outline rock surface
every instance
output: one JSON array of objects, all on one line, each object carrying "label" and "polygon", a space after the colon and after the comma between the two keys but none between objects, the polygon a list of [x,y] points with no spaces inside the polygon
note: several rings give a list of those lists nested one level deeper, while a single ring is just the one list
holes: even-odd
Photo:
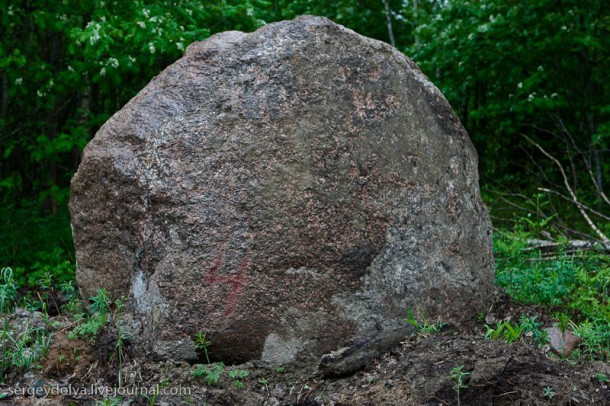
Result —
[{"label": "rock surface", "polygon": [[260,359],[273,366],[316,357],[338,348],[354,337],[367,336],[401,326],[409,308],[422,317],[459,322],[483,309],[492,290],[493,272],[490,219],[479,195],[476,153],[467,134],[444,97],[407,57],[388,45],[361,36],[324,18],[304,17],[265,26],[254,33],[226,32],[189,46],[183,58],[166,69],[104,125],[85,149],[82,162],[72,182],[71,213],[77,256],[77,281],[85,298],[94,295],[98,287],[106,288],[114,298],[125,296],[129,305],[125,313],[140,353],[164,358],[189,359],[200,357],[192,338],[197,332],[208,332],[210,357],[229,363]]},{"label": "rock surface", "polygon": [[563,358],[568,357],[579,345],[581,341],[580,337],[568,330],[563,331],[557,326],[545,329],[546,333],[547,331],[550,347],[550,351]]}]

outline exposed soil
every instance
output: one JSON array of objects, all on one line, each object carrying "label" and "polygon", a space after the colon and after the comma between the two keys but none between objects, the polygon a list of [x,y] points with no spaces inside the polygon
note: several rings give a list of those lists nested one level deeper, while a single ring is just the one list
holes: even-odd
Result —
[{"label": "exposed soil", "polygon": [[[124,349],[120,370],[121,388],[115,403],[101,403],[106,396],[100,394],[119,387],[119,364],[116,354],[117,334],[111,327],[100,332],[95,341],[68,338],[69,320],[63,316],[55,316],[47,322],[48,329],[55,329],[49,353],[39,364],[25,371],[6,370],[5,383],[0,385],[1,403],[31,405],[93,405],[97,404],[134,405],[432,405],[514,405],[610,405],[610,389],[602,377],[610,377],[610,366],[603,361],[581,362],[559,359],[548,351],[548,347],[539,348],[524,342],[508,344],[501,340],[485,340],[482,325],[465,332],[449,327],[430,335],[412,335],[398,346],[369,361],[363,370],[341,378],[324,379],[315,366],[268,369],[251,362],[243,365],[225,366],[216,384],[207,385],[205,376],[196,377],[192,374],[200,366],[173,362],[143,362],[130,358],[128,345]],[[539,309],[521,307],[511,303],[503,296],[499,296],[488,317],[517,319],[522,313],[542,315]],[[39,313],[22,312],[8,317],[13,328],[43,322]],[[453,369],[460,366],[465,373],[458,400],[455,378],[450,377]],[[135,389],[143,391],[158,386],[166,389],[155,397],[153,392],[134,394]],[[240,379],[230,377],[231,370],[246,371],[248,375]],[[96,388],[97,394],[75,392]],[[169,393],[182,389],[182,394]],[[19,393],[19,388],[29,393]]]}]

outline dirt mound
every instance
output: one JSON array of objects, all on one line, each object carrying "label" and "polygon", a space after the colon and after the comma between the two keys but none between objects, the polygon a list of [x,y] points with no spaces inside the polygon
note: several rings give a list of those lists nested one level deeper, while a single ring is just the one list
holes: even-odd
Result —
[{"label": "dirt mound", "polygon": [[[453,405],[458,403],[456,369],[462,373],[458,402],[463,405],[520,405],[610,404],[608,381],[610,366],[603,362],[577,362],[573,360],[561,360],[545,350],[522,343],[508,344],[501,340],[486,340],[482,333],[464,334],[450,327],[431,335],[412,334],[400,344],[368,363],[363,370],[341,378],[324,379],[319,371],[296,367],[271,369],[254,362],[238,365],[193,365],[180,361],[142,362],[130,357],[127,350],[119,360],[112,328],[102,329],[95,340],[68,339],[69,321],[61,317],[49,319],[47,327],[53,335],[48,356],[38,366],[5,375],[7,383],[0,385],[0,399],[8,404],[93,405],[104,399],[106,405],[190,405],[194,404],[237,405]],[[99,352],[93,348],[108,348]],[[32,321],[38,315],[31,313]]]}]

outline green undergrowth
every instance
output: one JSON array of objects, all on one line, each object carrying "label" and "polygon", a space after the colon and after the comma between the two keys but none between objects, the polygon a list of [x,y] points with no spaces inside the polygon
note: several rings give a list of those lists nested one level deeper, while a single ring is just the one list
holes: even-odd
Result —
[{"label": "green undergrowth", "polygon": [[[124,358],[124,344],[132,338],[124,330],[120,322],[123,300],[112,301],[104,289],[98,289],[97,294],[84,304],[78,297],[73,281],[58,284],[51,273],[41,274],[36,284],[38,288],[34,291],[22,289],[15,278],[15,273],[11,267],[0,268],[0,383],[6,381],[7,376],[32,368],[41,368],[40,363],[48,353],[53,337],[58,330],[66,331],[69,339],[88,339],[93,341],[101,330],[111,322],[116,330],[116,343],[107,364],[116,367],[120,386],[122,382],[122,366]],[[57,319],[57,315],[65,316]]]},{"label": "green undergrowth", "polygon": [[[531,249],[527,242],[533,237],[522,231],[506,231],[500,230],[495,232],[494,245],[496,264],[496,284],[503,288],[509,296],[517,302],[526,305],[537,305],[545,309],[546,313],[553,315],[562,329],[568,328],[580,336],[582,343],[579,349],[573,353],[575,357],[591,360],[595,359],[608,360],[610,353],[610,258],[602,252],[589,251],[569,252],[561,248],[544,256],[539,249]],[[510,329],[520,329],[519,323]],[[511,330],[504,325],[504,332]]]},{"label": "green undergrowth", "polygon": [[[534,234],[517,229],[512,231],[497,230],[495,234],[496,282],[516,303],[538,306],[540,315],[523,315],[518,319],[489,321],[484,334],[491,339],[502,339],[508,342],[527,341],[540,346],[547,342],[545,329],[554,323],[563,330],[569,329],[581,338],[581,346],[569,356],[582,361],[599,360],[608,361],[610,353],[610,257],[601,251],[572,252],[562,249],[544,255],[527,244]],[[0,267],[0,313],[4,315],[0,333],[0,381],[5,379],[7,372],[26,369],[36,364],[46,354],[55,329],[50,314],[64,314],[69,320],[64,328],[71,339],[94,339],[102,328],[121,319],[122,301],[112,301],[102,288],[87,304],[78,299],[74,283],[74,266],[61,251],[53,260],[39,256],[31,266],[36,272],[30,273],[18,268]],[[44,327],[25,327],[21,329],[9,324],[9,316],[18,308],[43,314]],[[419,321],[409,309],[405,322],[414,326],[418,337],[439,332],[443,326],[440,321]],[[225,365],[218,363],[198,367],[192,374],[203,378],[210,387],[216,385]],[[131,338],[116,324],[117,344],[109,363],[117,367],[120,380],[123,361],[123,343]],[[204,332],[199,332],[194,338],[198,348],[209,362],[208,348],[211,343]],[[230,372],[228,376],[238,388],[244,378],[240,372]]]},{"label": "green undergrowth", "polygon": [[72,282],[75,277],[75,263],[74,249],[71,232],[69,212],[67,204],[59,204],[57,214],[42,213],[37,203],[18,207],[10,206],[0,207],[0,267],[12,267],[14,280],[21,288],[34,291],[38,289],[40,280],[50,274],[54,282],[59,284]]},{"label": "green undergrowth", "polygon": [[[39,367],[39,361],[47,355],[54,334],[52,330],[48,312],[48,297],[53,283],[49,276],[43,277],[39,282],[39,289],[34,297],[24,297],[19,295],[19,285],[16,281],[13,270],[7,266],[0,270],[0,382],[4,382],[9,372],[17,372],[26,370],[33,367]],[[30,319],[19,317],[25,313],[31,312],[39,312],[40,316],[37,320],[34,316]],[[20,312],[16,311],[19,307],[23,308]]]}]

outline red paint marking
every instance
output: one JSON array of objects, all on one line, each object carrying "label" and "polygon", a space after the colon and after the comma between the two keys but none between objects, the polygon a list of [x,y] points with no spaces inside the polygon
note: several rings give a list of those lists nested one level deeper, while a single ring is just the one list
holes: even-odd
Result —
[{"label": "red paint marking", "polygon": [[213,264],[207,272],[204,278],[205,281],[211,283],[222,283],[216,276],[216,272],[222,267],[224,260],[224,255],[228,245],[229,244],[225,243],[217,254],[213,261]]},{"label": "red paint marking", "polygon": [[239,296],[246,282],[248,269],[250,268],[250,260],[247,256],[240,261],[239,270],[238,274],[233,276],[230,281],[232,285],[231,293],[229,295],[228,300],[229,302],[223,314],[225,316],[231,316],[234,312],[236,303]]},{"label": "red paint marking", "polygon": [[245,257],[240,260],[237,274],[224,277],[218,277],[217,273],[222,267],[224,263],[224,257],[228,244],[225,243],[214,258],[211,266],[204,276],[204,281],[208,283],[214,283],[230,285],[232,287],[228,297],[228,302],[223,314],[226,317],[233,315],[239,298],[242,290],[246,283],[248,271],[251,265],[251,261],[249,257]]}]

